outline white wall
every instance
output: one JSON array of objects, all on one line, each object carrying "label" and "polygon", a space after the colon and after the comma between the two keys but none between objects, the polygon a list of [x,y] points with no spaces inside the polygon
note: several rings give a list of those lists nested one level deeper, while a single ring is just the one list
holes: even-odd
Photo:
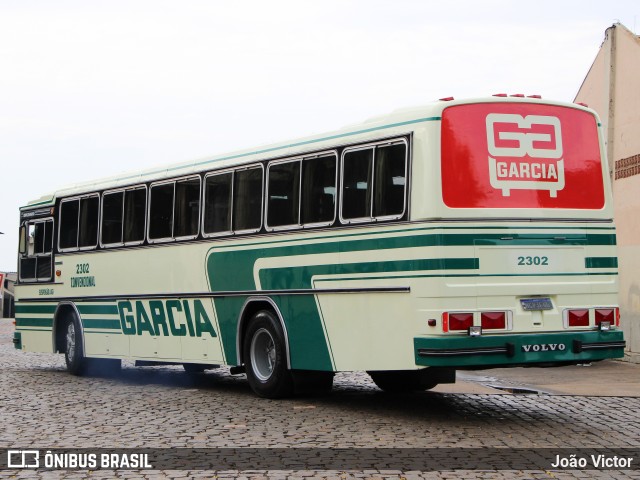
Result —
[{"label": "white wall", "polygon": [[609,163],[613,172],[613,187],[619,261],[621,320],[628,346],[627,351],[629,360],[640,363],[640,174],[615,179],[615,162],[640,154],[640,39],[624,26],[617,24],[607,30],[601,48],[576,97],[576,101],[587,103],[601,116],[608,143]]}]

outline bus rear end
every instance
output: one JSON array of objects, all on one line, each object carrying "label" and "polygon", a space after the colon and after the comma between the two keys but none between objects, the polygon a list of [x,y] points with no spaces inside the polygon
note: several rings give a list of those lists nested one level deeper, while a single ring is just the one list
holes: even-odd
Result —
[{"label": "bus rear end", "polygon": [[444,258],[468,259],[470,268],[464,272],[447,274],[438,298],[425,290],[414,349],[416,365],[433,367],[480,368],[503,366],[548,366],[581,363],[624,356],[624,343],[620,326],[615,228],[612,222],[612,204],[608,170],[600,134],[600,124],[594,112],[580,106],[523,99],[498,99],[487,101],[452,104],[443,108],[441,126],[441,201],[437,215],[443,219],[440,247]]}]

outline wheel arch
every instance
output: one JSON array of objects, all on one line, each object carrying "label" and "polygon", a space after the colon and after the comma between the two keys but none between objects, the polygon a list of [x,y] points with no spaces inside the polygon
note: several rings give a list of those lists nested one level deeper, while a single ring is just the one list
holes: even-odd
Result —
[{"label": "wheel arch", "polygon": [[64,340],[65,333],[63,329],[68,320],[73,319],[74,315],[78,320],[78,325],[79,325],[83,351],[85,351],[85,339],[83,326],[80,314],[76,306],[73,302],[66,301],[58,303],[54,315],[52,329],[53,335],[52,333],[53,353],[65,353],[66,343]]},{"label": "wheel arch", "polygon": [[248,298],[241,309],[238,319],[237,325],[236,342],[236,351],[237,365],[242,365],[244,361],[242,347],[247,325],[254,314],[261,310],[268,310],[274,313],[280,324],[284,335],[287,364],[287,368],[291,370],[291,362],[289,340],[288,332],[280,310],[274,301],[270,297],[262,296],[257,296]]}]

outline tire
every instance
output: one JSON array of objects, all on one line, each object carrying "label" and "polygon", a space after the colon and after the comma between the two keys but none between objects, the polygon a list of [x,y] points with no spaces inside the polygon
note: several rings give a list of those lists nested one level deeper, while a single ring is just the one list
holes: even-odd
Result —
[{"label": "tire", "polygon": [[284,334],[279,321],[271,311],[264,310],[256,313],[250,320],[243,341],[243,355],[246,371],[247,379],[252,389],[258,396],[271,399],[287,397],[293,394],[293,377],[287,366],[286,344]]},{"label": "tire", "polygon": [[84,355],[82,336],[79,320],[75,315],[65,324],[64,336],[65,346],[65,360],[68,371],[72,374],[78,376],[85,374],[88,367],[88,360]]},{"label": "tire", "polygon": [[387,371],[373,371],[367,372],[375,384],[384,391],[390,393],[405,393],[429,390],[439,384],[431,378],[427,369],[421,370],[409,370]]}]

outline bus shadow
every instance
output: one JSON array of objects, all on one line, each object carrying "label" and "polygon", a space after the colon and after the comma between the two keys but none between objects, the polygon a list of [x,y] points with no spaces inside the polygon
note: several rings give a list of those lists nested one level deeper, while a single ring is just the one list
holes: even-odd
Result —
[{"label": "bus shadow", "polygon": [[339,379],[331,392],[323,395],[304,394],[281,400],[267,400],[258,398],[251,389],[244,375],[230,375],[227,368],[209,370],[204,373],[192,374],[183,371],[181,367],[133,367],[124,369],[114,374],[95,374],[91,377],[105,379],[128,385],[137,386],[153,385],[186,390],[195,389],[209,393],[217,400],[227,401],[248,400],[259,402],[280,402],[288,408],[301,411],[323,408],[358,411],[373,415],[392,415],[399,419],[416,419],[434,421],[449,421],[490,423],[501,422],[521,422],[524,415],[529,421],[557,419],[560,413],[542,406],[546,395],[515,395],[424,392],[401,394],[388,394],[354,374],[348,374]]}]

